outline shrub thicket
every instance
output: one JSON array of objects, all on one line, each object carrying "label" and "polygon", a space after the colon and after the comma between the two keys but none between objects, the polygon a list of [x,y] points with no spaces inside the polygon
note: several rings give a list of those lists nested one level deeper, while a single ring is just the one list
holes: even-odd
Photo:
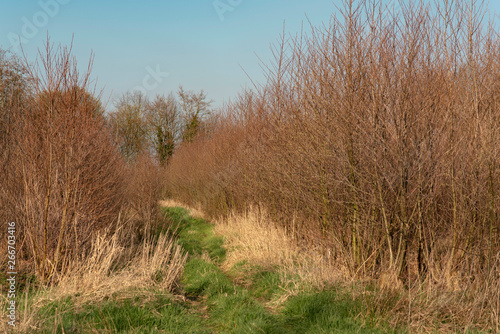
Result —
[{"label": "shrub thicket", "polygon": [[381,278],[408,286],[414,281],[436,284],[449,290],[476,291],[473,304],[482,306],[468,309],[465,318],[485,321],[498,327],[500,256],[500,40],[497,32],[487,19],[487,9],[482,2],[462,0],[404,5],[400,12],[395,12],[376,1],[346,0],[340,16],[333,16],[329,24],[302,35],[285,38],[274,50],[276,61],[267,68],[267,84],[253,91],[242,94],[238,100],[224,108],[224,115],[208,136],[200,136],[195,142],[182,146],[172,159],[167,176],[170,190],[175,197],[201,206],[215,216],[257,204],[265,205],[272,216],[298,238],[318,245],[349,269],[352,276]]},{"label": "shrub thicket", "polygon": [[[0,181],[0,215],[2,230],[7,232],[7,222],[16,222],[17,269],[21,274],[35,275],[39,283],[52,284],[88,256],[96,237],[118,235],[121,246],[129,246],[132,250],[148,237],[151,226],[159,220],[158,203],[160,192],[159,166],[146,152],[130,163],[120,152],[99,99],[91,88],[90,73],[92,61],[84,74],[80,74],[70,49],[60,47],[55,49],[48,41],[46,47],[35,64],[24,64],[14,58],[1,54],[0,63],[0,101],[1,105],[0,130],[0,166],[2,174]],[[1,264],[6,265],[6,251]],[[6,248],[6,238],[0,247]]]}]

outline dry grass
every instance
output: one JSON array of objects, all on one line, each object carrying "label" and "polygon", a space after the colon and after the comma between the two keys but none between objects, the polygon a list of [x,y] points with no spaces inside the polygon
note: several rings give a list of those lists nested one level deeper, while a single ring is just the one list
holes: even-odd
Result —
[{"label": "dry grass", "polygon": [[[80,302],[97,301],[116,292],[138,287],[159,286],[170,292],[176,287],[177,280],[182,273],[183,267],[187,257],[180,246],[175,244],[173,239],[163,234],[155,241],[147,240],[142,243],[133,254],[123,249],[119,244],[120,236],[115,235],[111,239],[100,235],[94,240],[91,256],[85,261],[78,263],[60,278],[60,282],[53,294],[58,298],[78,294]],[[115,270],[117,262],[125,262],[123,269]],[[161,272],[161,282],[154,279]],[[124,252],[128,258],[123,258]]]},{"label": "dry grass", "polygon": [[266,210],[259,206],[251,206],[246,212],[239,214],[233,212],[226,217],[217,219],[215,223],[215,230],[217,234],[224,235],[227,246],[229,250],[224,263],[225,269],[229,269],[239,262],[246,260],[251,264],[268,269],[278,268],[283,273],[282,277],[284,282],[294,278],[298,282],[297,289],[304,285],[320,288],[348,279],[348,270],[328,257],[321,254],[319,249],[312,247],[303,247],[281,227],[273,222]]},{"label": "dry grass", "polygon": [[372,297],[371,302],[367,307],[373,314],[384,314],[389,323],[395,326],[405,324],[411,333],[465,333],[469,331],[483,331],[487,333],[496,333],[500,332],[498,325],[498,310],[500,299],[500,278],[492,278],[489,282],[485,283],[478,279],[475,283],[452,292],[444,285],[437,285],[431,282],[413,282],[411,287],[405,288],[396,285],[391,289],[384,289],[380,291],[364,292]]},{"label": "dry grass", "polygon": [[207,217],[199,206],[195,207],[193,207],[174,199],[165,199],[167,200],[163,200],[159,201],[159,205],[165,207],[182,207],[188,210],[189,210],[191,217],[206,219]]},{"label": "dry grass", "polygon": [[[173,239],[165,234],[160,235],[157,240],[145,240],[139,245],[133,249],[125,249],[120,242],[125,239],[124,232],[119,230],[110,236],[103,233],[99,234],[93,239],[90,253],[85,259],[75,260],[67,270],[58,277],[58,285],[47,288],[41,288],[33,293],[28,290],[25,301],[18,300],[24,305],[24,311],[18,311],[19,322],[16,327],[17,331],[22,333],[36,328],[40,310],[49,302],[60,301],[71,296],[75,307],[88,303],[96,304],[108,297],[133,293],[135,297],[141,291],[153,287],[159,288],[168,293],[175,292],[178,280],[183,271],[187,256],[180,246],[174,243]],[[7,322],[3,319],[2,323],[6,326]],[[7,301],[3,298],[2,305]]]}]

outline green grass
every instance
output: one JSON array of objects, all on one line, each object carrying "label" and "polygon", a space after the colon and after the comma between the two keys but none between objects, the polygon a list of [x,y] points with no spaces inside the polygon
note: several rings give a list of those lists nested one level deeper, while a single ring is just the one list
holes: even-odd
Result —
[{"label": "green grass", "polygon": [[215,264],[206,261],[200,258],[192,258],[186,263],[183,281],[183,285],[187,296],[194,297],[202,296],[211,297],[221,294],[230,294],[235,292],[235,287],[232,283]]},{"label": "green grass", "polygon": [[284,290],[281,275],[279,272],[267,270],[260,270],[259,271],[257,267],[257,271],[250,276],[250,280],[252,283],[250,287],[253,295],[257,298],[261,298],[267,301],[271,300],[275,296],[279,296],[283,294]]},{"label": "green grass", "polygon": [[385,329],[377,329],[369,324],[364,324],[362,320],[357,317],[363,310],[362,304],[358,301],[352,300],[349,296],[338,294],[333,291],[323,291],[318,293],[302,295],[290,298],[285,305],[285,309],[280,315],[279,320],[289,329],[289,333],[332,333],[336,332],[341,333],[396,333],[396,331]]},{"label": "green grass", "polygon": [[221,262],[224,258],[227,250],[222,246],[224,241],[222,237],[215,235],[211,224],[204,220],[199,218],[194,218],[190,216],[188,211],[183,208],[176,207],[174,208],[165,208],[164,212],[167,218],[171,221],[177,236],[179,244],[192,256],[198,255],[199,256],[203,254],[203,252],[207,252],[211,259],[217,262]]},{"label": "green grass", "polygon": [[42,328],[35,331],[37,333],[90,333],[94,332],[103,333],[211,333],[203,323],[201,318],[196,314],[196,310],[190,309],[189,305],[174,301],[168,295],[164,295],[159,291],[150,291],[146,294],[138,291],[136,297],[124,297],[116,296],[106,301],[96,304],[87,303],[81,306],[75,307],[72,299],[68,299],[47,305],[40,313],[44,319]]}]

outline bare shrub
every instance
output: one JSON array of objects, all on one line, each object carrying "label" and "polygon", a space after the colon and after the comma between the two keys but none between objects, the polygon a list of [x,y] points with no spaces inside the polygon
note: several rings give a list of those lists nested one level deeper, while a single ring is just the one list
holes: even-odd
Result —
[{"label": "bare shrub", "polygon": [[161,171],[160,167],[149,154],[141,153],[135,161],[127,165],[124,175],[127,180],[125,187],[125,202],[126,216],[129,220],[128,227],[131,233],[130,237],[131,244],[135,244],[139,240],[145,237],[148,237],[151,230],[159,220],[159,201],[163,183],[161,177]]},{"label": "bare shrub", "polygon": [[499,115],[500,40],[494,26],[486,24],[486,7],[482,1],[452,1],[403,5],[400,13],[392,12],[378,2],[346,0],[339,16],[333,16],[328,26],[311,29],[311,33],[285,38],[274,50],[276,61],[267,67],[267,83],[255,92],[242,94],[238,101],[226,107],[217,130],[179,149],[169,167],[168,183],[174,197],[195,204],[199,203],[212,216],[227,214],[232,209],[242,212],[248,205],[260,203],[265,206],[273,220],[298,239],[320,248],[348,270],[350,277],[379,279],[402,289],[413,285],[435,287],[439,294],[427,293],[418,308],[431,310],[441,292],[461,291],[461,295],[447,314],[461,329],[472,324],[498,329],[500,310],[496,302],[488,302],[480,297],[486,288],[491,296],[498,296],[498,287],[491,279],[500,276],[496,262],[500,252],[499,198],[500,184],[500,126]]},{"label": "bare shrub", "polygon": [[102,117],[102,108],[97,98],[88,92],[89,73],[79,77],[76,65],[67,49],[60,48],[56,50],[48,41],[44,56],[40,55],[40,62],[32,66],[26,65],[26,70],[33,83],[30,98],[25,101],[23,112],[16,114],[9,149],[11,157],[7,166],[8,171],[6,180],[2,185],[3,199],[12,210],[7,221],[16,221],[18,228],[20,260],[27,260],[28,270],[35,272],[40,281],[44,283],[54,281],[56,273],[64,268],[72,258],[89,250],[91,238],[97,231],[108,228],[115,222],[122,203],[122,162],[115,149]]}]

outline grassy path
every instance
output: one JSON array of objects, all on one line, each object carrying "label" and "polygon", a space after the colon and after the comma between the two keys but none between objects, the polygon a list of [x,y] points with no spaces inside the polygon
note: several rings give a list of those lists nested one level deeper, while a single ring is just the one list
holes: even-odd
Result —
[{"label": "grassy path", "polygon": [[[207,329],[215,333],[392,333],[392,330],[381,330],[368,326],[356,317],[361,311],[361,304],[352,300],[347,296],[335,291],[312,292],[290,298],[281,307],[274,309],[265,306],[272,298],[281,293],[279,273],[270,271],[261,271],[256,268],[249,269],[243,264],[236,266],[228,273],[224,273],[219,266],[222,262],[226,253],[222,237],[214,235],[212,225],[202,219],[192,218],[184,208],[165,208],[166,215],[177,227],[178,242],[189,252],[190,257],[186,265],[182,282],[185,295]],[[235,276],[244,278],[243,282],[234,283]]]}]

